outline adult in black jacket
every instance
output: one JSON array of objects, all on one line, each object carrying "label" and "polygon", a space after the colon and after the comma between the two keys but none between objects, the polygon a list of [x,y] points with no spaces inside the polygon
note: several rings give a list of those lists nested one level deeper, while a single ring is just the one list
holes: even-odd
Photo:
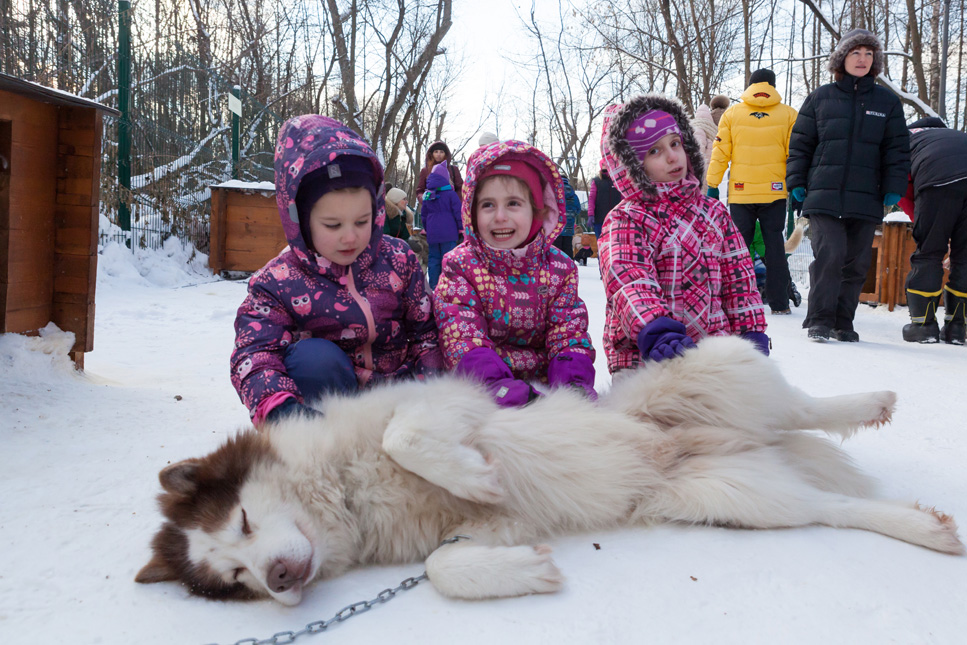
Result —
[{"label": "adult in black jacket", "polygon": [[876,227],[884,217],[884,205],[894,206],[906,189],[909,166],[909,139],[899,99],[889,91],[875,84],[875,78],[883,69],[884,54],[878,38],[868,30],[856,29],[844,35],[830,57],[828,67],[836,80],[813,91],[802,106],[792,132],[786,178],[795,198],[803,201],[803,215],[809,218],[814,259],[810,267],[811,286],[807,314],[803,324],[812,339],[854,342],[860,339],[852,324],[872,255],[872,243]]},{"label": "adult in black jacket", "polygon": [[[910,124],[911,160],[911,182],[907,193],[900,203],[905,212],[914,216],[913,236],[918,246],[911,257],[911,270],[906,279],[907,301],[912,322],[903,328],[903,339],[909,342],[936,343],[942,337],[945,343],[963,345],[965,341],[965,309],[967,305],[967,133],[947,129],[943,121],[935,117],[928,117]],[[936,314],[941,294],[944,298],[945,320],[943,330],[939,329]],[[950,274],[944,287],[942,261],[949,247],[950,257]]]}]

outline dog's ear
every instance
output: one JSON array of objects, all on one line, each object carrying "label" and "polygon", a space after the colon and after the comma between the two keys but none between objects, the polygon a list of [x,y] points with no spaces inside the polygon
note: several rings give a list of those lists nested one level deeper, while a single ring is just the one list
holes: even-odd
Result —
[{"label": "dog's ear", "polygon": [[164,560],[156,553],[152,558],[150,562],[141,569],[136,576],[135,581],[145,584],[179,580],[177,576]]},{"label": "dog's ear", "polygon": [[159,479],[163,488],[170,493],[185,495],[191,495],[197,489],[197,475],[199,467],[199,460],[195,459],[188,459],[172,464],[164,468],[159,474]]}]

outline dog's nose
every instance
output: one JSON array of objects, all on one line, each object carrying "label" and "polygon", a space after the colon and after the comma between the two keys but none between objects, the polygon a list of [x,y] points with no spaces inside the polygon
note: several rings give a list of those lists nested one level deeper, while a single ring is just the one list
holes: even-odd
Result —
[{"label": "dog's nose", "polygon": [[302,578],[305,566],[297,562],[280,559],[275,564],[270,570],[267,580],[267,586],[274,591],[280,593],[286,591],[298,582],[302,582]]}]

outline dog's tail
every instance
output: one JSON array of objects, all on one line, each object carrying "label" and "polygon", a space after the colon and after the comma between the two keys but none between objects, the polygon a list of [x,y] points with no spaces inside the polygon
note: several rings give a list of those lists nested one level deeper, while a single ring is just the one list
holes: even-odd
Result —
[{"label": "dog's tail", "polygon": [[796,223],[795,227],[784,244],[784,249],[786,254],[791,254],[798,248],[801,243],[804,236],[804,225],[803,218],[799,218]]}]

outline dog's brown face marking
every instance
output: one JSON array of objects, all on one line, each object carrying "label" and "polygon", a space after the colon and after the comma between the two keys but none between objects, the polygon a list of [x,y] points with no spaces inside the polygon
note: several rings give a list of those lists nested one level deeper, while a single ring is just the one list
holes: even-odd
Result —
[{"label": "dog's brown face marking", "polygon": [[186,531],[195,528],[210,534],[224,527],[239,500],[240,489],[249,473],[257,464],[277,459],[265,437],[252,430],[237,435],[214,452],[201,459],[191,459],[173,464],[161,471],[159,478],[165,491],[158,498],[162,513],[167,520],[152,541],[153,559],[138,574],[136,581],[145,583],[175,580],[182,582],[191,593],[215,599],[232,599],[243,600],[257,598],[258,594],[240,582],[226,583],[220,575],[203,562],[192,562],[189,556],[189,544]]}]

